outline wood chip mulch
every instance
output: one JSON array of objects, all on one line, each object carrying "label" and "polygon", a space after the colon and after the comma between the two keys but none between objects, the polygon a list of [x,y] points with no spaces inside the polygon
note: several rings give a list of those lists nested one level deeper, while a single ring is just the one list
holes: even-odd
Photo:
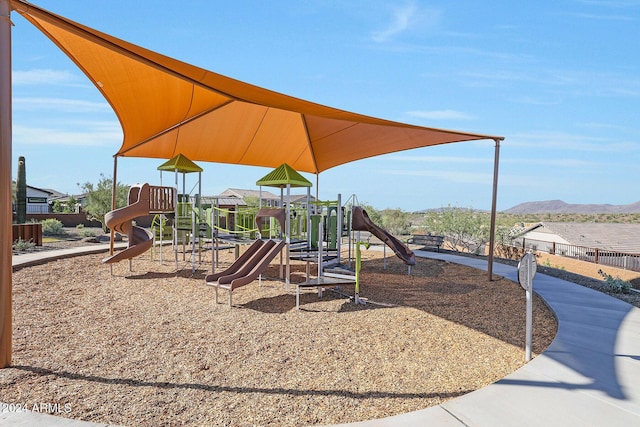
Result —
[{"label": "wood chip mulch", "polygon": [[[27,405],[46,403],[60,410],[57,415],[76,419],[130,426],[190,425],[225,426],[293,426],[340,423],[379,418],[433,406],[495,382],[524,365],[525,317],[525,295],[520,286],[503,278],[488,282],[485,272],[450,263],[420,258],[409,277],[406,266],[395,257],[387,257],[385,270],[381,252],[365,250],[359,294],[369,302],[361,306],[338,294],[326,291],[321,299],[313,288],[302,291],[301,310],[296,310],[294,285],[287,291],[282,281],[265,277],[233,292],[234,308],[228,308],[226,291],[220,291],[220,304],[214,305],[213,289],[204,284],[204,277],[211,269],[210,253],[193,269],[187,257],[176,270],[175,262],[152,260],[150,252],[133,260],[131,272],[126,261],[111,267],[100,262],[104,254],[71,258],[17,270],[13,276],[14,345],[12,367],[0,370],[0,402]],[[534,300],[534,356],[544,351],[556,334],[557,322],[545,304],[536,296]],[[305,264],[293,263],[292,283],[304,280]],[[233,261],[233,251],[221,252],[222,267]],[[265,276],[277,277],[279,268],[273,264]],[[352,295],[354,286],[346,286],[343,291]]]}]

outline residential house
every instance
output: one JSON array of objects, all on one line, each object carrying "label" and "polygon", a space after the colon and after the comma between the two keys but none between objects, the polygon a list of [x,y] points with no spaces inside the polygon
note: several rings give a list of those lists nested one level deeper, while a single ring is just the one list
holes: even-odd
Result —
[{"label": "residential house", "polygon": [[640,224],[604,223],[585,223],[541,222],[527,227],[513,241],[518,246],[522,245],[522,239],[525,239],[525,246],[530,247],[535,246],[535,250],[548,251],[553,247],[553,243],[570,245],[633,254],[640,254]]},{"label": "residential house", "polygon": [[[229,188],[215,198],[229,198],[227,197],[237,198],[244,200],[250,198],[257,201],[261,199],[263,207],[282,207],[281,199],[280,195],[276,195],[269,191],[263,189],[262,191],[256,190],[252,190]],[[290,194],[291,204],[299,208],[307,208],[307,195],[298,195]],[[310,195],[310,202],[316,201],[314,197]]]},{"label": "residential house", "polygon": [[233,197],[238,198],[242,200],[249,199],[262,200],[262,206],[267,207],[281,207],[280,197],[268,191],[264,190],[260,191],[256,190],[249,190],[243,189],[229,188],[216,197]]},{"label": "residential house", "polygon": [[[49,202],[60,193],[54,190],[42,189],[27,185],[26,190],[27,203],[26,210],[26,214],[44,214],[49,213]],[[16,206],[14,204],[13,209],[15,213]]]}]

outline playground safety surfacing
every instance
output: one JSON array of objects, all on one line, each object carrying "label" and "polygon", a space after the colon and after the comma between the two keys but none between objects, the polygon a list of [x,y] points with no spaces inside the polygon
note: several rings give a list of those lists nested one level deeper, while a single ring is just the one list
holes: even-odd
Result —
[{"label": "playground safety surfacing", "polygon": [[[285,409],[270,400],[278,397],[289,400],[301,394],[307,402],[307,412],[318,421],[307,422],[298,417],[291,425],[328,424],[350,420],[328,420],[320,418],[327,406],[322,404],[308,405],[310,399],[316,397],[311,387],[273,386],[268,371],[279,363],[303,372],[313,381],[331,376],[335,370],[347,366],[353,383],[372,372],[372,366],[378,366],[370,361],[363,370],[349,347],[345,350],[350,354],[335,365],[330,362],[341,347],[333,347],[322,341],[321,347],[332,354],[320,354],[317,359],[297,358],[271,361],[261,379],[244,383],[243,388],[198,380],[197,374],[218,368],[203,364],[198,372],[186,369],[169,374],[156,371],[154,375],[126,375],[127,369],[164,360],[176,365],[187,364],[191,355],[200,355],[200,363],[213,351],[209,341],[194,347],[192,338],[202,334],[234,335],[235,349],[224,357],[216,354],[216,364],[235,357],[249,363],[252,357],[271,351],[268,347],[248,344],[257,341],[251,322],[259,313],[271,317],[287,317],[288,322],[279,325],[284,339],[272,346],[281,348],[308,345],[313,334],[308,331],[313,327],[326,329],[325,336],[340,335],[340,343],[370,343],[370,337],[385,331],[383,326],[357,324],[345,320],[342,325],[321,322],[322,312],[313,293],[304,294],[306,310],[293,311],[294,295],[256,297],[255,291],[270,284],[247,286],[246,299],[237,298],[237,306],[232,309],[210,306],[211,297],[179,289],[172,283],[159,285],[154,282],[171,282],[170,274],[154,273],[153,285],[146,284],[144,276],[153,273],[128,274],[127,283],[138,293],[150,290],[166,299],[165,303],[149,300],[148,304],[158,304],[163,314],[154,319],[137,314],[119,323],[117,314],[108,311],[117,293],[103,284],[103,307],[97,311],[104,320],[113,320],[109,327],[85,330],[83,335],[92,338],[102,332],[105,345],[111,345],[111,353],[96,348],[89,360],[102,359],[111,371],[102,373],[79,367],[86,361],[72,355],[64,330],[43,329],[52,345],[52,352],[61,351],[67,357],[51,356],[58,360],[32,360],[29,365],[22,364],[21,377],[37,376],[64,389],[64,382],[70,380],[88,383],[97,388],[113,386],[119,389],[120,396],[134,397],[147,405],[146,416],[173,412],[171,400],[179,393],[187,393],[197,402],[210,404],[209,399],[197,399],[197,393],[217,395],[226,393],[240,395],[246,405],[256,405],[264,399],[275,405],[273,415]],[[551,347],[524,367],[475,392],[460,391],[457,397],[429,408],[398,415],[378,421],[374,425],[630,425],[638,422],[638,356],[640,352],[637,347],[638,310],[582,287],[539,275],[534,285],[555,311],[560,323],[559,333]],[[233,323],[213,325],[214,318],[197,329],[186,329],[186,319],[198,316],[195,302],[208,307],[208,313],[224,312],[235,318]],[[129,335],[126,331],[139,321],[143,330],[149,322],[164,325],[167,343],[175,339],[174,345],[164,348],[152,340],[145,344],[144,334]],[[41,419],[38,413],[5,412],[0,417],[2,423],[31,423],[68,422],[60,417]],[[433,324],[432,319],[420,318],[429,313],[413,308],[414,312],[403,320],[416,330],[413,338]],[[317,386],[318,395],[327,394],[334,398],[339,394],[364,395],[366,390],[349,391],[347,383],[343,379],[329,387]],[[347,406],[346,410],[358,411],[360,424],[368,424],[365,420],[379,417],[375,410],[359,403],[357,407]],[[111,410],[127,406],[122,400],[112,402],[100,397],[87,403],[99,409],[112,404]],[[406,282],[404,288],[400,285],[388,296],[410,301],[417,293],[408,292]],[[65,302],[76,301],[72,311],[96,309],[78,294]],[[350,310],[345,302],[332,317],[349,319],[363,309]],[[156,357],[140,357],[138,346],[155,344]],[[181,308],[175,315],[165,316],[172,297],[181,299]],[[494,272],[514,280],[515,268],[496,265]],[[423,365],[430,363],[428,342],[422,342],[420,356]],[[401,378],[421,373],[419,366],[411,367],[395,376]],[[207,413],[219,414],[230,413],[229,408],[209,407]],[[266,420],[253,422],[260,425],[285,425],[286,421]],[[134,311],[140,305],[127,294],[124,298]],[[113,345],[119,340],[127,341],[128,352]],[[109,361],[119,357],[128,360],[117,367]],[[458,296],[464,296],[473,285],[458,288]],[[394,309],[370,306],[365,309],[374,312]],[[446,261],[471,263],[471,259],[447,258]],[[373,400],[380,407],[386,396],[377,395]],[[316,320],[309,325],[299,324],[300,319]],[[591,316],[598,325],[583,325]],[[432,293],[442,297],[446,287]],[[411,401],[411,392],[404,392],[403,398]],[[572,321],[573,316],[580,316],[580,323]],[[66,395],[48,392],[47,396],[62,396]],[[222,372],[229,378],[237,373]],[[271,416],[267,409],[260,416]],[[115,420],[116,424],[135,424]],[[480,263],[471,267],[487,268]],[[481,330],[480,324],[469,329]],[[73,399],[72,394],[66,394],[68,401]],[[225,421],[233,425],[234,417]],[[284,324],[293,325],[289,331]],[[92,286],[88,281],[81,286]],[[440,257],[444,254],[427,254]]]}]

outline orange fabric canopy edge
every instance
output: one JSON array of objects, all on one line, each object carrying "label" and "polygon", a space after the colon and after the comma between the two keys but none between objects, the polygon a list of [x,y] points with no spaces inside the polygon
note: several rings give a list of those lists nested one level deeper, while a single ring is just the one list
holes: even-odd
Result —
[{"label": "orange fabric canopy edge", "polygon": [[11,7],[51,39],[88,77],[111,105],[123,128],[124,139],[115,156],[169,159],[180,153],[192,160],[276,168],[285,162],[298,171],[317,174],[330,168],[364,158],[416,148],[456,142],[487,139],[502,140],[502,137],[423,127],[370,117],[309,102],[236,80],[180,61],[140,47],[69,20],[21,0],[9,0]]}]

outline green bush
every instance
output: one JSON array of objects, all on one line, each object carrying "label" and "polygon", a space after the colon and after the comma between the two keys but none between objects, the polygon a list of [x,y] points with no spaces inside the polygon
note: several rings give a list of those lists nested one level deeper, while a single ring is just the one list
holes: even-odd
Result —
[{"label": "green bush", "polygon": [[83,229],[85,227],[84,224],[81,223],[76,225],[76,229]]},{"label": "green bush", "polygon": [[80,233],[81,236],[84,237],[95,237],[99,234],[94,231],[95,230],[87,229],[83,229]]},{"label": "green bush", "polygon": [[48,236],[64,234],[64,228],[62,222],[54,218],[50,218],[42,221],[42,230],[43,234]]},{"label": "green bush", "polygon": [[18,240],[14,242],[12,246],[12,250],[19,252],[24,252],[33,251],[35,247],[35,243],[31,242],[32,241],[27,241],[20,239],[18,239]]},{"label": "green bush", "polygon": [[614,277],[606,273],[601,270],[598,270],[598,273],[602,276],[604,280],[606,285],[611,292],[618,293],[629,293],[632,286],[630,282],[624,280],[619,277],[614,278]]}]

